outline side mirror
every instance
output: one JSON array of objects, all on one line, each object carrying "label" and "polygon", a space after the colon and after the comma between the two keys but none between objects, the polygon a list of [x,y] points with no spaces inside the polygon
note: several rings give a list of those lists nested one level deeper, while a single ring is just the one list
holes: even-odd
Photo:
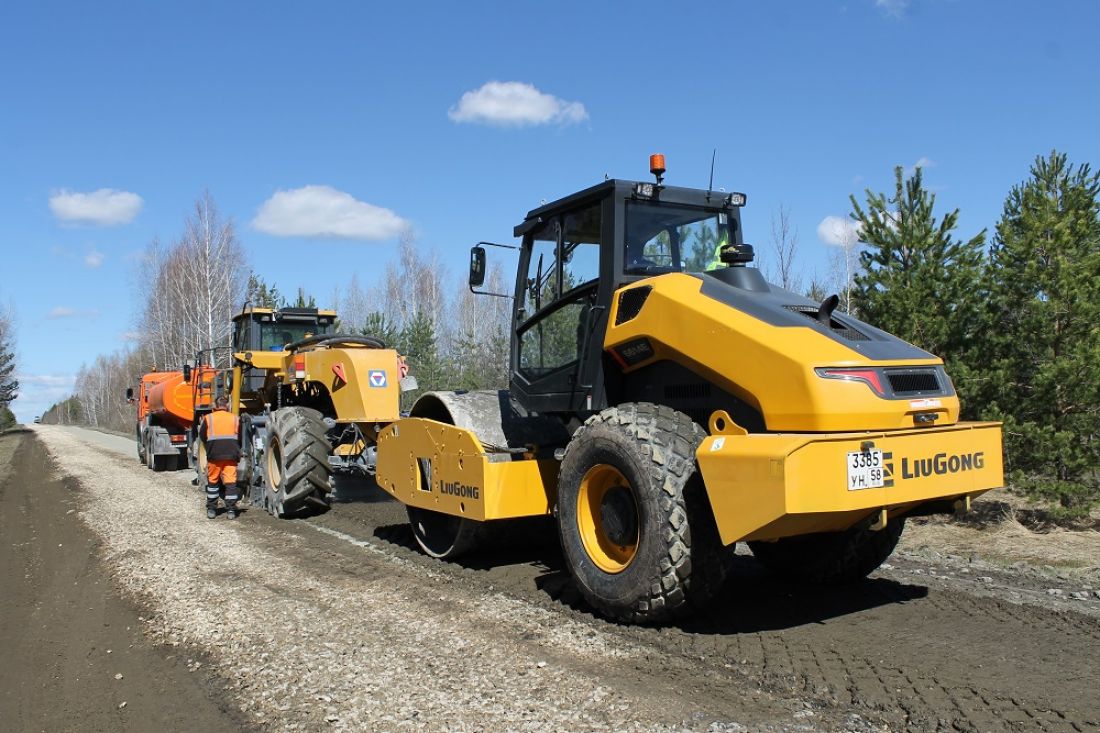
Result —
[{"label": "side mirror", "polygon": [[479,244],[471,248],[471,256],[469,274],[469,285],[471,289],[480,287],[484,284],[486,272],[486,252],[483,246]]},{"label": "side mirror", "polygon": [[190,364],[184,364],[182,368],[183,377],[184,383],[191,383],[192,369]]},{"label": "side mirror", "polygon": [[133,388],[128,387],[126,390],[125,396],[128,403],[133,403],[134,399],[134,393]]},{"label": "side mirror", "polygon": [[487,246],[515,251],[517,247],[482,241],[471,248],[469,279],[469,287],[471,292],[480,295],[512,298],[509,294],[485,291],[480,289],[484,284],[487,276]]}]

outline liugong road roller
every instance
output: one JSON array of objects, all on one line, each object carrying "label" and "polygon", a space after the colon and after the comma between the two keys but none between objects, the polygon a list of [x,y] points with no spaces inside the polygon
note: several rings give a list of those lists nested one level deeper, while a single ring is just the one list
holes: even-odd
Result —
[{"label": "liugong road roller", "polygon": [[[587,600],[604,615],[631,622],[659,622],[708,600],[725,580],[735,543],[745,541],[763,566],[792,579],[825,583],[854,582],[877,568],[896,547],[907,517],[965,510],[972,498],[1003,483],[1000,424],[959,422],[959,400],[941,359],[838,310],[835,295],[819,303],[765,282],[741,233],[745,195],[664,185],[664,157],[653,156],[654,181],[609,180],[533,210],[513,232],[520,239],[511,324],[510,389],[498,392],[433,392],[421,396],[406,416],[377,433],[377,480],[381,488],[406,505],[416,541],[427,554],[446,559],[476,548],[485,528],[518,517],[553,516],[569,571]],[[489,251],[484,243],[471,250],[470,287],[482,293]]]},{"label": "liugong road roller", "polygon": [[[514,292],[485,294],[512,298],[509,390],[425,393],[404,418],[397,413],[401,358],[375,339],[327,333],[335,314],[249,308],[235,319],[234,368],[222,379],[243,419],[243,476],[254,502],[283,517],[309,501],[325,501],[333,469],[374,474],[380,487],[406,506],[416,543],[437,558],[457,558],[511,519],[546,516],[556,523],[566,565],[587,601],[606,616],[630,622],[660,622],[709,600],[725,580],[736,542],[745,542],[764,566],[792,579],[825,583],[855,581],[876,569],[895,548],[907,517],[965,510],[972,498],[1003,483],[1000,424],[959,422],[959,399],[940,359],[838,310],[835,295],[819,303],[765,282],[741,233],[745,195],[664,185],[662,158],[650,160],[657,181],[609,180],[533,210],[516,228],[518,264]],[[483,293],[489,250],[483,242],[471,251],[469,287]],[[275,338],[292,322],[300,332]]]}]

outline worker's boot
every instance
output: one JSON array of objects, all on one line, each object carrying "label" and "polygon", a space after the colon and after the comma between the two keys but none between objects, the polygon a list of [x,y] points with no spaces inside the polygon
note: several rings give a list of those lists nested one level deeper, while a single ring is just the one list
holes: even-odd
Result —
[{"label": "worker's boot", "polygon": [[227,510],[227,518],[231,520],[236,519],[239,515],[237,504],[240,498],[236,486],[227,487],[225,498],[225,502]]},{"label": "worker's boot", "polygon": [[215,519],[217,514],[216,509],[219,496],[219,490],[218,486],[212,486],[208,485],[206,488],[206,515],[208,519]]}]

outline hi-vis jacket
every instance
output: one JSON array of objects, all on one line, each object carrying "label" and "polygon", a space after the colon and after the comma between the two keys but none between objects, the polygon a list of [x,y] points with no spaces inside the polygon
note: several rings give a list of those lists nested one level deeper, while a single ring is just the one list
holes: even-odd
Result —
[{"label": "hi-vis jacket", "polygon": [[205,442],[207,461],[238,461],[240,456],[239,437],[239,417],[225,410],[217,410],[203,417],[200,428],[199,437]]}]

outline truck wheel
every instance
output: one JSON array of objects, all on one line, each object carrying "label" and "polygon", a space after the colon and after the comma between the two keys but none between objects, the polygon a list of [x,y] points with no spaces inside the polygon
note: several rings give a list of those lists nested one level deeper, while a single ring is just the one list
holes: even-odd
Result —
[{"label": "truck wheel", "polygon": [[559,535],[568,568],[586,599],[598,610],[611,617],[632,622],[653,622],[665,620],[708,601],[723,584],[732,559],[732,548],[722,547],[694,455],[706,433],[687,416],[664,406],[636,403],[610,408],[589,419],[571,438],[561,465],[557,503]]},{"label": "truck wheel", "polygon": [[288,407],[276,410],[271,414],[265,451],[265,508],[275,516],[284,517],[298,509],[311,498],[326,502],[330,484],[329,477],[331,472],[328,457],[331,450],[322,416],[319,411],[303,407]]},{"label": "truck wheel", "polygon": [[481,544],[483,523],[426,509],[406,505],[409,522],[417,543],[424,552],[432,557],[442,559],[455,559],[471,551]]},{"label": "truck wheel", "polygon": [[204,442],[196,438],[194,445],[194,453],[195,457],[194,464],[197,476],[197,485],[204,488],[207,484],[207,468],[206,451]]},{"label": "truck wheel", "polygon": [[773,542],[753,541],[748,544],[757,560],[771,572],[790,580],[819,584],[841,584],[857,582],[878,568],[890,555],[898,543],[904,527],[904,518],[890,520],[882,530],[854,529],[843,532],[821,533],[785,538]]},{"label": "truck wheel", "polygon": [[146,451],[141,428],[139,425],[136,429],[136,437],[137,453],[139,462],[144,464],[146,461]]}]

